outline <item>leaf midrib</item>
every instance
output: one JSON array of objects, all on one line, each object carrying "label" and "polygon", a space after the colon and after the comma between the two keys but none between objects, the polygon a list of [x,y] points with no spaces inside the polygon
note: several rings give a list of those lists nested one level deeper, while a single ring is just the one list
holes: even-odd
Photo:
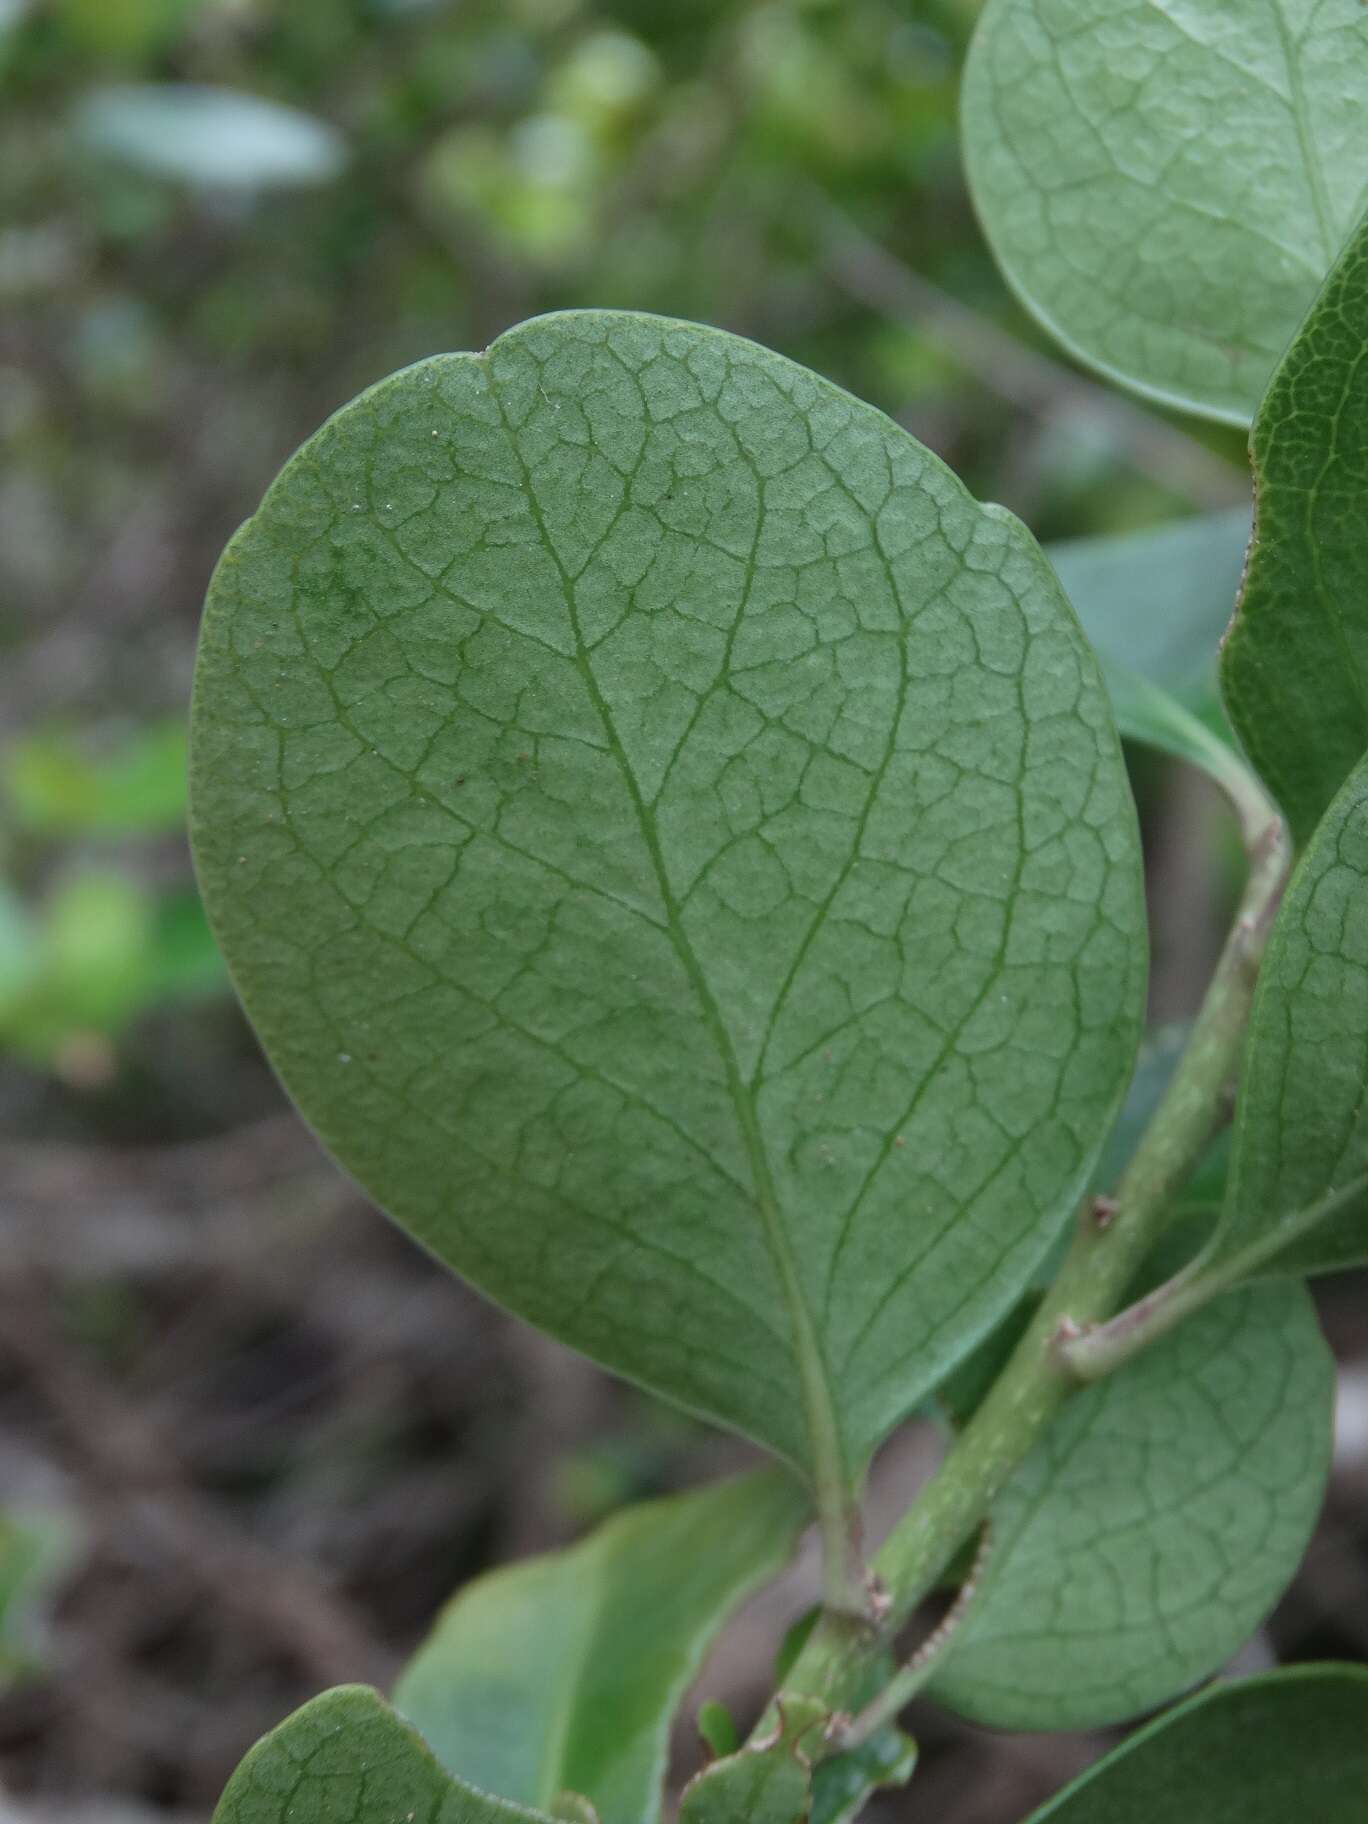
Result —
[{"label": "leaf midrib", "polygon": [[[514,426],[505,408],[493,371],[490,349],[478,357],[523,484],[524,495],[540,541],[559,578],[576,639],[573,661],[599,718],[630,799],[666,916],[665,928],[679,962],[689,980],[705,1024],[724,1071],[728,1091],[752,1175],[756,1206],[789,1314],[795,1360],[798,1368],[811,1461],[798,1466],[811,1476],[820,1508],[844,1507],[848,1475],[827,1365],[799,1278],[796,1260],[781,1222],[777,1190],[756,1112],[729,1034],[697,956],[683,928],[679,906],[670,883],[651,806],[645,800],[592,667],[580,624],[575,581],[550,536]],[[757,497],[757,514],[763,519],[763,500]],[[744,613],[744,598],[736,613]]]}]

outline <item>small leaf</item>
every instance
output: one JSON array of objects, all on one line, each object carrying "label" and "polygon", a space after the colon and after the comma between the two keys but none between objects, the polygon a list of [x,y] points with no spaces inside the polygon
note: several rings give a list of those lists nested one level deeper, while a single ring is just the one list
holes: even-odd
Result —
[{"label": "small leaf", "polygon": [[78,104],[74,117],[75,134],[91,150],[149,174],[213,190],[255,190],[325,183],[339,175],[346,162],[346,145],[335,128],[311,116],[252,94],[196,84],[147,83],[108,85],[90,91]]},{"label": "small leaf", "polygon": [[700,1736],[714,1758],[722,1758],[735,1753],[742,1746],[735,1722],[727,1708],[717,1700],[706,1700],[698,1710],[697,1725]]},{"label": "small leaf", "polygon": [[823,1740],[830,1714],[820,1700],[799,1696],[775,1703],[779,1723],[764,1744],[752,1745],[705,1768],[688,1783],[682,1797],[678,1824],[801,1824],[808,1824],[811,1804],[810,1762]]},{"label": "small leaf", "polygon": [[1227,626],[1238,591],[1250,534],[1250,510],[1242,506],[1172,522],[1141,532],[1052,542],[1043,548],[1102,663],[1145,678],[1194,711],[1203,706],[1214,681],[1217,649]]},{"label": "small leaf", "polygon": [[915,1769],[918,1753],[915,1741],[891,1723],[876,1732],[857,1749],[822,1760],[811,1775],[812,1800],[809,1824],[850,1824],[874,1792],[906,1786]]},{"label": "small leaf", "polygon": [[1221,683],[1230,718],[1243,744],[1285,813],[1298,844],[1304,844],[1368,743],[1368,551],[1363,534],[1368,515],[1368,364],[1362,359],[1368,339],[1368,228],[1366,223],[1350,241],[1280,365],[1259,411],[1251,442],[1257,501],[1256,525],[1237,612],[1221,656]]},{"label": "small leaf", "polygon": [[1097,667],[1038,549],[1010,514],[975,503],[935,458],[879,413],[762,348],[710,330],[637,315],[586,312],[546,318],[508,332],[484,356],[440,356],[394,376],[339,413],[292,461],[221,562],[205,613],[192,732],[192,807],[198,865],[211,917],[257,1031],[308,1119],[374,1197],[489,1294],[612,1368],[764,1442],[830,1492],[1013,1301],[1083,1187],[1130,1072],[1145,968],[1134,812]]},{"label": "small leaf", "polygon": [[750,1748],[715,1763],[691,1780],[682,1797],[679,1824],[806,1824],[810,1806],[809,1769],[787,1748],[782,1746],[761,1752]]},{"label": "small leaf", "polygon": [[960,1624],[930,1689],[941,1702],[981,1723],[1016,1729],[1079,1729],[1114,1722],[1151,1708],[1216,1670],[1248,1637],[1294,1575],[1319,1511],[1329,1462],[1334,1369],[1304,1287],[1285,1282],[1227,1293],[1107,1380],[1074,1397],[998,1499],[991,1517],[990,1547],[977,1596]]},{"label": "small leaf", "polygon": [[1155,0],[1138,7],[1115,0],[989,0],[970,49],[962,97],[964,150],[971,190],[995,256],[1024,305],[1079,359],[1160,402],[1236,424],[1250,422],[1273,369],[1361,210],[1368,163],[1362,130],[1362,97],[1368,90],[1368,16],[1359,0],[1249,0]]},{"label": "small leaf", "polygon": [[1368,1787],[1368,1668],[1326,1664],[1298,1666],[1206,1690],[1136,1733],[1028,1819],[1029,1824],[1283,1824],[1300,1819],[1309,1824],[1362,1824]]},{"label": "small leaf", "polygon": [[417,1726],[447,1769],[476,1785],[525,1804],[551,1809],[554,1794],[567,1788],[588,1798],[605,1824],[645,1824],[657,1817],[672,1714],[697,1671],[706,1645],[737,1601],[783,1564],[811,1510],[803,1491],[782,1472],[768,1471],[623,1511],[573,1548],[517,1564],[475,1580],[453,1600],[395,1688],[394,1704]]},{"label": "small leaf", "polygon": [[[811,1774],[811,1809],[808,1824],[847,1824],[861,1811],[874,1791],[905,1786],[915,1770],[918,1754],[916,1742],[892,1723],[880,1727],[858,1747],[820,1759]],[[865,1679],[848,1694],[848,1708],[857,1714],[883,1691],[895,1670],[893,1653],[886,1650],[869,1663]]]},{"label": "small leaf", "polygon": [[1294,872],[1269,939],[1256,992],[1235,1121],[1230,1182],[1220,1226],[1207,1256],[1208,1264],[1307,1274],[1368,1262],[1368,1113],[1363,1090],[1368,1074],[1368,764],[1367,759],[1357,766],[1321,823]]},{"label": "small leaf", "polygon": [[252,1748],[232,1776],[215,1811],[213,1824],[400,1824],[415,1818],[425,1824],[547,1824],[547,1817],[476,1790],[444,1772],[421,1739],[369,1687],[343,1686],[326,1692],[302,1707]]}]

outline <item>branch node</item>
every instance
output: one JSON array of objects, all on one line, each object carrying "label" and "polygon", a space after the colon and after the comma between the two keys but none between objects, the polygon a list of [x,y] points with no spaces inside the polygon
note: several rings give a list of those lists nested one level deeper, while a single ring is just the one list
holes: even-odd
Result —
[{"label": "branch node", "polygon": [[1091,1208],[1091,1215],[1094,1227],[1101,1232],[1110,1227],[1120,1207],[1118,1200],[1112,1196],[1098,1194],[1093,1200]]},{"label": "branch node", "polygon": [[866,1575],[867,1617],[875,1628],[881,1628],[891,1612],[892,1606],[892,1597],[883,1579],[871,1569]]}]

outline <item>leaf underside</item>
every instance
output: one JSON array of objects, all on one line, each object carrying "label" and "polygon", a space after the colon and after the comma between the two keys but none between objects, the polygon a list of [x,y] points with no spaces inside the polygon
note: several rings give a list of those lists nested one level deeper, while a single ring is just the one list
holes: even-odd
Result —
[{"label": "leaf underside", "polygon": [[232,1776],[215,1811],[213,1824],[372,1824],[404,1824],[404,1820],[421,1820],[421,1824],[547,1824],[546,1815],[491,1797],[446,1774],[417,1734],[407,1726],[373,1689],[345,1685],[326,1692],[298,1710],[252,1748]]},{"label": "leaf underside", "polygon": [[[1368,1114],[1363,1087],[1368,1080],[1368,761],[1360,761],[1318,828],[1292,877],[1268,943],[1256,993],[1235,1120],[1230,1181],[1222,1218],[1209,1258],[1215,1263],[1258,1249],[1271,1270],[1306,1274],[1368,1263]],[[1325,1220],[1306,1227],[1297,1218],[1326,1204],[1338,1192],[1344,1199]]]},{"label": "leaf underside", "polygon": [[390,378],[342,411],[295,457],[219,565],[205,614],[192,726],[192,820],[201,885],[244,1003],[287,1087],[327,1145],[383,1206],[485,1292],[612,1368],[756,1438],[825,1482],[855,1474],[872,1446],[1010,1304],[1085,1182],[1131,1068],[1145,969],[1137,838],[1114,730],[1093,659],[1038,549],[1010,514],[976,504],[941,464],[883,416],[777,356],[719,332],[624,313],[570,313],[511,330],[483,356],[440,356]]},{"label": "leaf underside", "polygon": [[942,1703],[982,1723],[1014,1729],[1081,1729],[1119,1721],[1164,1702],[1214,1671],[1246,1640],[1295,1574],[1319,1511],[1329,1464],[1334,1369],[1304,1287],[1283,1281],[1226,1294],[1106,1381],[1077,1394],[1000,1496],[992,1512],[989,1554],[977,1595],[930,1690]]},{"label": "leaf underside", "polygon": [[1368,223],[1353,236],[1273,378],[1255,424],[1251,445],[1257,495],[1256,525],[1238,610],[1221,655],[1221,686],[1231,721],[1302,846],[1368,744],[1368,550],[1368,361]]},{"label": "leaf underside", "polygon": [[671,1720],[709,1641],[733,1604],[786,1559],[809,1510],[804,1492],[781,1471],[768,1471],[625,1510],[575,1547],[498,1570],[467,1585],[450,1604],[394,1689],[394,1705],[416,1726],[446,1768],[478,1787],[544,1809],[562,1788],[586,1795],[603,1824],[648,1824],[658,1816]]},{"label": "leaf underside", "polygon": [[1326,1664],[1300,1666],[1208,1689],[1140,1731],[1088,1771],[1065,1792],[1032,1815],[1027,1824],[1184,1824],[1285,1824],[1297,1818],[1316,1824],[1362,1824],[1368,1787],[1368,1668]]},{"label": "leaf underside", "polygon": [[1241,425],[1252,419],[1271,374],[1364,205],[1368,170],[1361,102],[1368,89],[1368,15],[1358,0],[1154,0],[1122,7],[1111,0],[989,0],[970,49],[962,95],[964,153],[971,191],[997,261],[1027,308],[1077,357],[1143,394],[1180,408]]}]

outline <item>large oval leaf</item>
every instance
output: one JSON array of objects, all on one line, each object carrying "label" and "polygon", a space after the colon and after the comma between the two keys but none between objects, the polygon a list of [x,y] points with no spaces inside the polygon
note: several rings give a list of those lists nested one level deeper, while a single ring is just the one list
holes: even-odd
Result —
[{"label": "large oval leaf", "polygon": [[1237,613],[1221,655],[1221,686],[1233,725],[1284,812],[1299,843],[1305,843],[1340,786],[1368,746],[1368,451],[1368,238],[1366,223],[1351,240],[1279,367],[1260,410],[1250,445],[1258,493],[1256,523]]},{"label": "large oval leaf", "polygon": [[1024,1729],[1079,1729],[1121,1720],[1155,1706],[1214,1671],[1245,1641],[1296,1572],[1318,1513],[1328,1472],[1334,1369],[1304,1287],[1284,1281],[1227,1294],[1109,1378],[1074,1397],[993,1506],[989,1554],[978,1592],[930,1689],[947,1706],[993,1726]]},{"label": "large oval leaf", "polygon": [[1358,0],[1145,0],[989,0],[970,50],[962,99],[964,149],[971,189],[995,256],[1023,303],[1076,357],[1161,402],[1234,423],[1250,422],[1273,369],[1364,205],[1368,168],[1362,109],[1368,86],[1368,14]]},{"label": "large oval leaf", "polygon": [[1143,984],[1143,919],[1134,815],[1097,667],[1037,547],[1010,514],[976,504],[940,463],[879,413],[757,346],[705,329],[627,314],[574,313],[521,326],[480,356],[440,356],[389,379],[337,415],[290,464],[219,566],[205,615],[192,730],[193,835],[208,908],[249,1012],[289,1089],[328,1145],[388,1210],[485,1291],[611,1367],[755,1437],[829,1484],[856,1471],[870,1448],[1010,1304],[1083,1185],[1129,1075]]},{"label": "large oval leaf", "polygon": [[1368,759],[1356,767],[1314,835],[1291,880],[1269,940],[1256,993],[1236,1114],[1230,1179],[1221,1222],[1205,1258],[1212,1267],[1311,1273],[1368,1262],[1368,977]]},{"label": "large oval leaf", "polygon": [[787,1474],[774,1470],[628,1509],[571,1549],[516,1564],[474,1581],[455,1597],[395,1688],[394,1704],[415,1724],[447,1769],[475,1785],[524,1804],[545,1807],[566,1788],[587,1796],[602,1824],[647,1824],[658,1816],[672,1714],[699,1665],[705,1647],[735,1602],[783,1564],[810,1509],[803,1492]]},{"label": "large oval leaf", "polygon": [[1368,1787],[1368,1668],[1326,1664],[1292,1667],[1249,1680],[1214,1686],[1135,1734],[1029,1819],[1028,1824],[1279,1824],[1302,1818],[1309,1824],[1362,1824]]}]

